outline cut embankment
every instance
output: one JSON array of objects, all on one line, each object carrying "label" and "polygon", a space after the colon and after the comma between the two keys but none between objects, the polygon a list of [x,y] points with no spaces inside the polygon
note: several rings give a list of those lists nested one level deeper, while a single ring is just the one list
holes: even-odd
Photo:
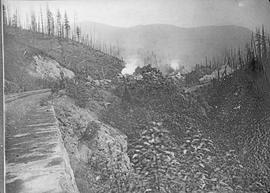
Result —
[{"label": "cut embankment", "polygon": [[121,171],[129,171],[130,167],[130,162],[127,153],[127,136],[120,131],[106,124],[99,120],[96,112],[87,109],[79,108],[72,99],[66,96],[62,96],[54,99],[53,101],[56,112],[56,115],[59,122],[64,143],[68,153],[75,178],[80,193],[99,192],[109,192],[112,188],[115,185],[110,176],[113,175],[114,168],[117,163]]}]

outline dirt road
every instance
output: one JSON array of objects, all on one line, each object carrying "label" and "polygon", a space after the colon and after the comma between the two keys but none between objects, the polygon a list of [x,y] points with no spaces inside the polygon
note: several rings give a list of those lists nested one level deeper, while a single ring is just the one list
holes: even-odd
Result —
[{"label": "dirt road", "polygon": [[12,96],[10,101],[6,105],[6,146],[5,150],[6,154],[6,193],[42,193],[49,192],[60,193],[64,192],[71,193],[78,193],[74,178],[73,173],[69,164],[69,160],[62,141],[60,131],[58,127],[58,123],[55,117],[53,106],[40,102],[50,96],[50,91],[43,90],[33,93],[21,93],[20,96]]}]

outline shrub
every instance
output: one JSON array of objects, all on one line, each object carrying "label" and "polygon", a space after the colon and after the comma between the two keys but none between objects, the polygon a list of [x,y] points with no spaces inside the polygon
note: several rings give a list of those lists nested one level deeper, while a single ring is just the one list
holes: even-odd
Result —
[{"label": "shrub", "polygon": [[75,104],[82,108],[85,108],[89,100],[89,91],[83,80],[77,79],[76,78],[74,79],[68,80],[67,83],[66,87],[67,95],[75,99]]},{"label": "shrub", "polygon": [[135,171],[140,177],[141,184],[138,188],[146,192],[152,192],[159,193],[168,192],[172,192],[173,187],[177,186],[178,176],[178,161],[176,160],[174,146],[171,141],[167,131],[162,128],[162,124],[154,122],[150,124],[150,126],[145,128],[139,140],[132,145],[134,146],[131,150],[132,154],[131,158]]}]

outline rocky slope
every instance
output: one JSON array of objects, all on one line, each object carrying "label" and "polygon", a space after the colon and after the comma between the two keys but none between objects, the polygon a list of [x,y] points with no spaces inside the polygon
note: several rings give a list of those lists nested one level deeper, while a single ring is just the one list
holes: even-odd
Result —
[{"label": "rocky slope", "polygon": [[[99,120],[97,112],[80,108],[74,104],[74,100],[64,95],[54,99],[53,102],[56,110],[56,114],[60,124],[62,136],[70,158],[71,164],[80,193],[99,192],[108,192],[111,187],[110,180],[108,177],[117,164],[122,172],[128,172],[130,169],[130,162],[127,153],[127,136],[117,129],[110,126],[104,123]],[[97,103],[97,101],[93,101],[92,102]]]}]

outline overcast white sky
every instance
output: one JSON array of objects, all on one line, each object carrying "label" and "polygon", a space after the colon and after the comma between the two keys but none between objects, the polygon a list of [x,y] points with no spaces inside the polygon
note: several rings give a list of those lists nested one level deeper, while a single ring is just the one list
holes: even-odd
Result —
[{"label": "overcast white sky", "polygon": [[42,6],[44,10],[47,4],[53,10],[61,9],[62,11],[66,10],[71,18],[73,18],[75,13],[77,21],[89,21],[124,27],[145,24],[156,24],[154,23],[171,24],[183,27],[192,27],[210,25],[237,25],[246,27],[253,29],[257,26],[264,24],[270,32],[270,2],[267,0],[78,0],[41,1],[5,0],[11,10],[18,9],[22,18],[32,10],[39,10]]}]

